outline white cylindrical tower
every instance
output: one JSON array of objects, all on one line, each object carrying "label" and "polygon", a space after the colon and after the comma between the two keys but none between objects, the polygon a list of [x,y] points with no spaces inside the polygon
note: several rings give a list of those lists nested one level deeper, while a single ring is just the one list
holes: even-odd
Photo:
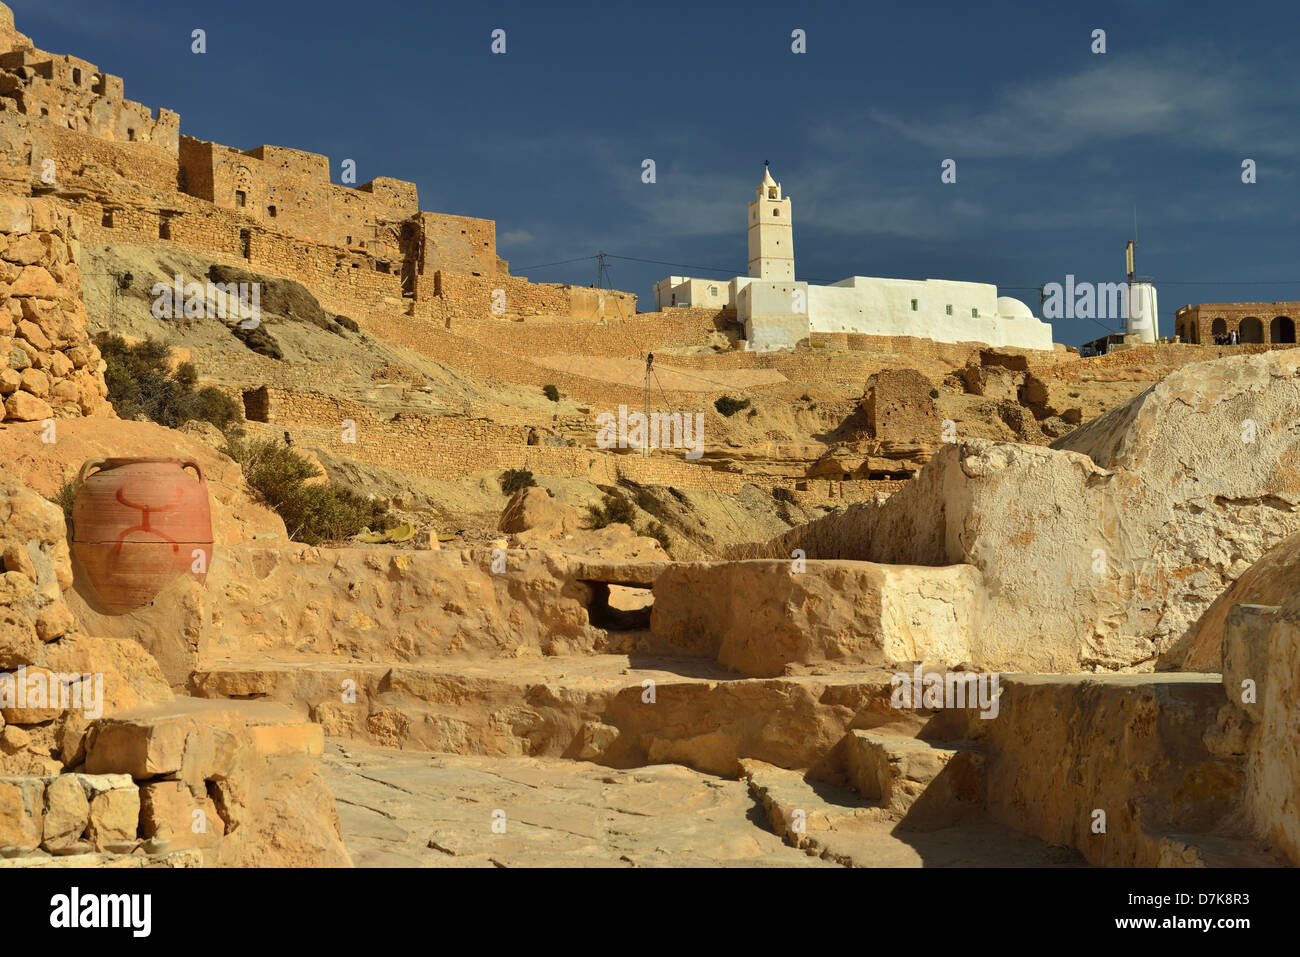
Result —
[{"label": "white cylindrical tower", "polygon": [[1157,292],[1153,283],[1145,281],[1133,281],[1129,285],[1127,327],[1126,332],[1144,343],[1155,343],[1158,338],[1158,311]]}]

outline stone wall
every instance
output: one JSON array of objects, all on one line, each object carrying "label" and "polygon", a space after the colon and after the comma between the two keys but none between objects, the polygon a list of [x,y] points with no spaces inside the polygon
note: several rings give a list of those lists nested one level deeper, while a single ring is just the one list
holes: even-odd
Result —
[{"label": "stone wall", "polygon": [[3,420],[40,421],[61,417],[87,415],[115,415],[107,402],[102,360],[96,347],[87,338],[87,317],[80,290],[80,275],[75,262],[78,251],[79,219],[50,201],[0,195],[0,393],[3,397]]},{"label": "stone wall", "polygon": [[874,375],[867,383],[866,409],[868,424],[878,443],[913,443],[919,441],[932,442],[937,435],[939,422],[934,399],[931,395],[934,388],[929,379],[914,369],[886,369]]}]

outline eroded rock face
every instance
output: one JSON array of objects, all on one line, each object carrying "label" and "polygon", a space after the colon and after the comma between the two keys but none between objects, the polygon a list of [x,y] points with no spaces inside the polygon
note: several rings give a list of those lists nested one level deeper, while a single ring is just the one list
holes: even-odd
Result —
[{"label": "eroded rock face", "polygon": [[1220,717],[1218,732],[1211,741],[1218,751],[1245,756],[1245,804],[1254,834],[1285,854],[1292,864],[1300,864],[1300,822],[1294,810],[1300,805],[1300,712],[1295,705],[1300,691],[1300,593],[1294,593],[1291,599],[1281,606],[1236,605],[1229,614],[1223,640],[1222,680],[1228,703]]},{"label": "eroded rock face", "polygon": [[811,557],[938,565],[968,563],[981,570],[988,595],[987,618],[973,649],[974,661],[996,668],[1042,671],[1147,668],[1181,658],[1189,630],[1221,592],[1271,546],[1300,526],[1300,440],[1289,427],[1300,413],[1300,357],[1289,351],[1223,359],[1186,366],[1133,400],[1073,432],[1050,449],[961,439],[941,450],[915,479],[883,504],[863,504],[794,530],[775,544],[784,555],[799,546]]},{"label": "eroded rock face", "polygon": [[1270,549],[1234,581],[1211,605],[1189,631],[1180,670],[1206,672],[1219,671],[1223,651],[1222,642],[1234,607],[1241,605],[1277,606],[1287,603],[1300,585],[1300,532],[1287,536]]},{"label": "eroded rock face", "polygon": [[1055,844],[1075,847],[1093,864],[1112,866],[1164,866],[1180,864],[1174,835],[1203,834],[1219,828],[1241,807],[1242,763],[1210,753],[1203,742],[1204,731],[1212,725],[1224,699],[1218,682],[1207,676],[1121,675],[1082,684],[1075,676],[1003,676],[1000,712],[994,720],[969,722],[987,753],[985,768],[988,811],[992,817]]}]

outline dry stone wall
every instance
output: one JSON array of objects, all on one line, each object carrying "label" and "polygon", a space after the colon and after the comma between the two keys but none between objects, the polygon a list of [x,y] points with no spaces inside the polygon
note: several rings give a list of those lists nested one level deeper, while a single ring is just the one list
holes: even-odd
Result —
[{"label": "dry stone wall", "polygon": [[87,315],[80,291],[80,276],[77,265],[79,218],[48,200],[0,195],[0,394],[3,398],[3,420],[36,421],[70,416],[115,414],[105,400],[107,395],[100,352],[87,338]]}]

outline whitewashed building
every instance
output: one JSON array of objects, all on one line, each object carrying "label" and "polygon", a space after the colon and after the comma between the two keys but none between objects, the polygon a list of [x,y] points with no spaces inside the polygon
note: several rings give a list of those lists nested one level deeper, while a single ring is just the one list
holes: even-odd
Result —
[{"label": "whitewashed building", "polygon": [[682,306],[735,307],[749,349],[764,350],[791,347],[811,333],[857,333],[882,336],[910,336],[944,342],[975,341],[997,346],[1052,350],[1052,326],[1035,317],[1027,305],[1015,298],[998,296],[996,285],[938,280],[908,280],[853,276],[827,286],[795,281],[791,201],[767,169],[748,210],[749,275],[725,281],[670,276],[655,285],[655,299],[658,310]]}]

